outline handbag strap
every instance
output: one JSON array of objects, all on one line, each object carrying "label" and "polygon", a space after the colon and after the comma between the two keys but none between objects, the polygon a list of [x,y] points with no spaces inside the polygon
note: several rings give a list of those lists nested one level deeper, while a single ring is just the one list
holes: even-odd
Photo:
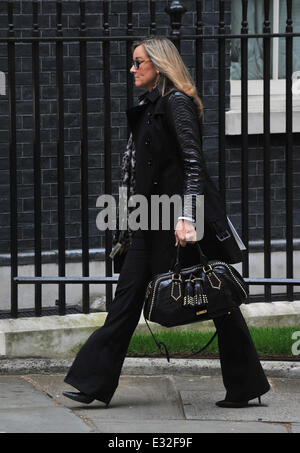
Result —
[{"label": "handbag strap", "polygon": [[[158,342],[155,337],[148,323],[146,318],[144,318],[147,326],[157,346],[161,353],[163,353],[162,348],[164,348],[166,356],[168,362],[170,362],[170,355],[166,345],[162,342]],[[186,357],[187,358],[191,357],[198,354],[202,352],[211,344],[218,334],[217,330],[210,339],[205,346],[204,346],[199,350]],[[222,321],[222,322],[219,328],[220,329],[225,321],[226,315],[224,315]]]},{"label": "handbag strap", "polygon": [[[204,351],[212,342],[216,337],[218,334],[218,332],[216,331],[206,345],[199,350],[195,352],[194,352],[190,355],[192,356],[196,355]],[[220,330],[223,325],[227,315],[225,314],[223,317],[222,321],[219,327]]]},{"label": "handbag strap", "polygon": [[216,331],[205,346],[204,346],[199,350],[195,352],[192,353],[189,357],[196,355],[202,352],[211,344],[218,334],[218,332]]},{"label": "handbag strap", "polygon": [[166,349],[165,350],[166,357],[168,362],[170,362],[170,359],[169,352],[166,345],[162,342],[158,342],[155,337],[148,323],[146,318],[144,318],[147,326],[157,346],[161,353],[163,353],[162,348]]},{"label": "handbag strap", "polygon": [[[178,242],[176,254],[176,259],[175,264],[173,268],[175,273],[177,274],[180,273],[181,269],[180,256],[180,251],[182,247],[180,244]],[[208,260],[206,256],[203,252],[199,243],[199,242],[194,243],[196,244],[191,244],[196,247],[198,248],[199,254],[200,259],[199,264],[206,265],[208,262]]]}]

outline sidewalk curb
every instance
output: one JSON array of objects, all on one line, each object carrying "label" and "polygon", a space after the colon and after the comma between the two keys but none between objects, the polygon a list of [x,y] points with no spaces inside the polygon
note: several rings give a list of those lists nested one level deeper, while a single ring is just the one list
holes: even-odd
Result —
[{"label": "sidewalk curb", "polygon": [[[165,358],[133,358],[127,357],[121,373],[125,375],[151,375],[166,374],[189,375],[200,375],[217,376],[221,375],[220,361],[216,359],[170,359],[169,364]],[[34,358],[16,358],[12,359],[4,358],[0,358],[0,375],[48,374],[66,373],[73,362],[73,358],[64,359]],[[285,361],[260,361],[267,376],[271,377],[300,378],[300,362]]]}]

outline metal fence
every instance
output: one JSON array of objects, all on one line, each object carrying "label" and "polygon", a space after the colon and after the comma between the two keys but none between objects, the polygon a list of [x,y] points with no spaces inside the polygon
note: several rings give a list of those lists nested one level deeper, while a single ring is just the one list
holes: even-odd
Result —
[{"label": "metal fence", "polygon": [[[131,43],[142,36],[134,36],[132,21],[134,1],[127,1],[127,26],[121,35],[112,36],[109,20],[109,1],[103,1],[103,22],[100,36],[87,36],[85,17],[85,1],[80,1],[80,29],[76,37],[65,37],[62,25],[62,1],[56,1],[56,36],[42,37],[38,19],[39,1],[32,1],[32,34],[27,37],[16,37],[14,26],[14,5],[12,1],[7,1],[8,27],[7,37],[0,39],[0,43],[6,43],[8,51],[9,154],[10,158],[10,215],[11,247],[11,317],[18,318],[18,289],[20,284],[35,284],[34,316],[42,316],[42,285],[55,284],[59,286],[59,300],[58,313],[63,316],[66,312],[66,284],[77,284],[82,286],[82,313],[89,313],[89,284],[94,283],[106,285],[106,295],[108,303],[112,297],[112,286],[117,280],[112,273],[112,263],[108,256],[111,249],[111,234],[108,230],[105,235],[105,254],[106,272],[104,277],[90,277],[89,262],[88,153],[87,76],[87,42],[101,42],[103,56],[104,114],[104,190],[106,194],[112,193],[111,178],[111,120],[110,97],[110,49],[113,41],[126,42],[127,74],[127,108],[133,104],[133,86],[129,71],[131,64]],[[199,95],[203,96],[203,43],[211,39],[218,43],[219,117],[219,185],[222,194],[226,193],[225,153],[226,149],[225,131],[226,77],[226,45],[233,38],[241,39],[241,139],[242,161],[242,235],[244,242],[248,245],[248,113],[248,67],[247,48],[249,38],[263,38],[264,60],[264,236],[265,246],[264,255],[265,279],[249,279],[249,255],[244,255],[243,272],[248,283],[265,286],[265,300],[271,300],[271,285],[285,285],[287,289],[286,297],[290,301],[294,299],[293,285],[300,285],[300,279],[293,278],[293,197],[292,162],[293,138],[292,122],[293,118],[292,101],[292,63],[293,40],[299,33],[293,33],[292,10],[292,1],[287,0],[286,33],[271,33],[270,22],[270,1],[264,1],[263,34],[248,34],[247,1],[242,0],[243,16],[240,34],[234,35],[227,32],[225,24],[225,2],[221,0],[219,4],[219,17],[218,34],[208,35],[203,33],[204,25],[202,19],[203,1],[196,1],[194,34],[188,35],[180,34],[181,22],[185,9],[178,0],[170,2],[166,12],[170,17],[170,37],[179,48],[183,39],[195,42],[195,53],[194,58],[196,79]],[[40,72],[40,43],[54,43],[56,50],[57,140],[58,254],[58,277],[42,276],[41,220],[42,215],[41,196],[41,157],[39,76]],[[81,169],[82,276],[66,277],[64,159],[64,43],[77,43],[80,49]],[[16,140],[17,132],[16,109],[16,48],[19,43],[32,43],[32,57],[34,178],[34,277],[22,277],[18,275],[18,209]],[[286,134],[286,244],[287,270],[285,279],[271,279],[271,266],[270,169],[270,65],[271,40],[275,37],[284,37],[286,44]],[[156,34],[156,2],[149,0],[149,34]]]}]

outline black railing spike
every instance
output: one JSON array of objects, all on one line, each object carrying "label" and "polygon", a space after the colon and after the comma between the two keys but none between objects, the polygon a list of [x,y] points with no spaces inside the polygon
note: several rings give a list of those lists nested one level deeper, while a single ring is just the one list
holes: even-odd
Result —
[{"label": "black railing spike", "polygon": [[156,33],[156,22],[155,18],[156,12],[156,4],[155,0],[150,0],[150,33],[151,35],[155,35]]},{"label": "black railing spike", "polygon": [[176,36],[180,35],[180,30],[182,23],[182,17],[185,13],[187,11],[185,7],[177,0],[173,0],[170,5],[168,5],[165,9],[165,11],[170,17],[172,32],[171,30],[171,35]]},{"label": "black railing spike", "polygon": [[248,0],[242,0],[242,20],[241,27],[242,25],[241,32],[243,34],[247,34],[248,32]]}]

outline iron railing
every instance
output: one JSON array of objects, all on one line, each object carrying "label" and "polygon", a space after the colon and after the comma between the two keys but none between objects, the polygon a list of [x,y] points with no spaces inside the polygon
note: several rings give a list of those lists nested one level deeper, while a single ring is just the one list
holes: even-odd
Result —
[{"label": "iron railing", "polygon": [[[62,24],[62,1],[56,1],[56,36],[45,37],[41,32],[38,21],[39,2],[35,0],[32,4],[32,35],[25,37],[16,36],[14,25],[14,5],[12,1],[7,1],[8,15],[8,36],[0,39],[0,44],[7,44],[8,58],[9,150],[10,168],[10,215],[11,249],[11,317],[15,318],[19,316],[18,299],[18,288],[20,284],[35,284],[35,297],[34,316],[42,315],[42,285],[55,284],[59,286],[59,304],[58,313],[63,316],[66,312],[66,284],[82,284],[82,313],[89,313],[89,284],[106,284],[107,302],[112,299],[112,286],[117,280],[112,273],[112,265],[109,255],[112,241],[110,231],[105,233],[105,277],[90,277],[89,257],[88,158],[87,70],[87,43],[92,42],[101,43],[103,58],[104,110],[104,187],[106,195],[112,192],[111,162],[110,55],[111,45],[114,41],[126,43],[127,74],[127,108],[133,104],[133,86],[129,71],[131,63],[131,43],[142,36],[135,36],[133,26],[133,1],[127,1],[127,26],[122,35],[112,36],[109,21],[109,1],[103,1],[103,28],[99,36],[87,36],[85,13],[85,1],[80,1],[80,28],[77,37],[65,36]],[[249,278],[249,254],[244,254],[243,273],[248,283],[265,286],[265,300],[271,300],[271,285],[284,285],[288,288],[286,296],[291,302],[294,298],[293,285],[300,285],[300,279],[293,278],[293,205],[292,154],[293,150],[292,109],[292,59],[293,39],[300,34],[293,32],[292,11],[292,1],[287,0],[286,33],[270,33],[270,1],[264,0],[265,12],[263,34],[248,34],[247,1],[242,0],[243,14],[241,34],[229,34],[225,22],[225,0],[219,0],[219,21],[217,33],[210,35],[205,34],[202,16],[204,1],[195,1],[195,21],[194,32],[189,35],[180,34],[182,16],[186,11],[179,1],[171,1],[165,12],[170,15],[171,37],[179,48],[183,39],[195,42],[194,65],[199,96],[203,97],[203,43],[212,39],[218,43],[219,117],[219,187],[226,201],[226,149],[225,118],[226,96],[226,50],[228,41],[234,38],[241,39],[241,139],[242,161],[242,239],[249,246],[248,199],[248,69],[247,48],[249,39],[262,37],[264,45],[264,249],[265,279]],[[30,43],[32,48],[33,126],[34,171],[34,277],[23,277],[18,275],[18,205],[17,172],[16,69],[16,47],[20,43]],[[41,43],[54,43],[56,51],[57,132],[58,244],[58,277],[42,276],[41,218],[42,214],[40,107],[40,47]],[[66,277],[65,218],[64,137],[64,44],[73,42],[80,46],[80,115],[81,173],[82,277]],[[270,60],[271,38],[284,37],[286,42],[286,141],[285,150],[286,172],[286,278],[280,279],[271,278],[270,156]],[[149,34],[156,34],[156,2],[149,0]]]}]

